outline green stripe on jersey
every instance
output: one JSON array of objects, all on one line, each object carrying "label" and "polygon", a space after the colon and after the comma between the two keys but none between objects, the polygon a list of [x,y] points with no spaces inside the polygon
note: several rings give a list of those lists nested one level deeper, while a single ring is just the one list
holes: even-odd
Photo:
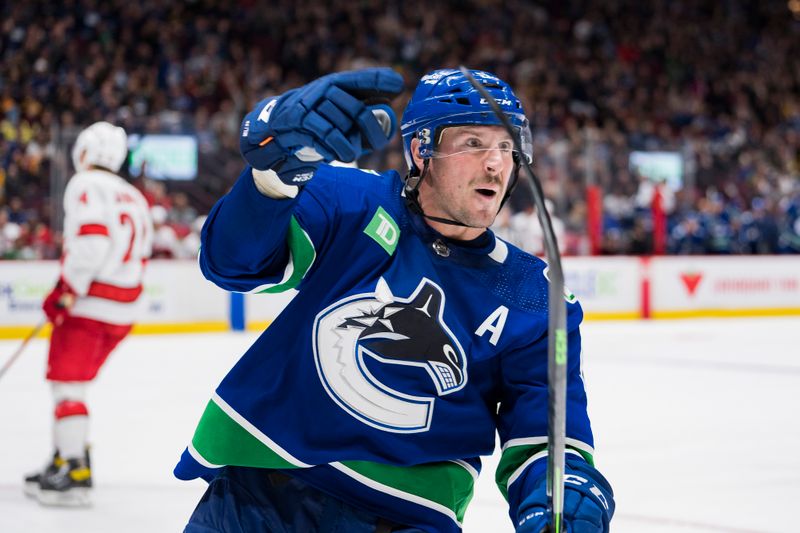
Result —
[{"label": "green stripe on jersey", "polygon": [[508,499],[508,481],[512,474],[530,457],[546,449],[546,444],[539,444],[537,445],[523,445],[510,447],[503,451],[500,461],[496,470],[495,480],[498,487],[506,500]]},{"label": "green stripe on jersey", "polygon": [[290,222],[287,234],[287,243],[289,247],[290,255],[290,261],[283,279],[278,283],[260,290],[256,290],[257,293],[277,293],[286,291],[297,287],[311,266],[315,258],[315,252],[313,244],[310,238],[294,216],[292,216]]},{"label": "green stripe on jersey", "polygon": [[[462,465],[450,461],[410,466],[399,466],[363,461],[344,461],[342,464],[365,477],[380,484],[434,504],[434,506],[424,503],[420,504],[433,508],[440,506],[452,512],[460,524],[463,520],[465,511],[473,495],[474,479],[471,473]],[[394,495],[403,499],[402,495]],[[377,490],[381,489],[370,484]]]},{"label": "green stripe on jersey", "polygon": [[[446,461],[405,467],[365,461],[345,461],[331,465],[348,476],[374,490],[418,504],[441,513],[461,523],[467,506],[473,496],[474,480],[471,470],[456,462]],[[192,439],[192,446],[206,462],[216,465],[231,465],[264,468],[289,468],[314,466],[302,462],[281,447],[240,415],[221,398],[215,394],[207,405]]]},{"label": "green stripe on jersey", "polygon": [[[508,447],[503,452],[496,471],[495,480],[498,487],[506,500],[508,499],[508,486],[510,477],[531,457],[547,449],[547,444],[528,444]],[[571,450],[579,453],[590,465],[595,465],[592,454],[575,446],[566,445],[566,450]]]},{"label": "green stripe on jersey", "polygon": [[208,403],[194,434],[192,444],[197,452],[209,463],[221,465],[247,466],[265,468],[291,468],[299,466],[308,466],[295,459],[264,435],[259,432],[253,427],[251,432],[240,424],[223,409],[233,410],[215,395]]}]

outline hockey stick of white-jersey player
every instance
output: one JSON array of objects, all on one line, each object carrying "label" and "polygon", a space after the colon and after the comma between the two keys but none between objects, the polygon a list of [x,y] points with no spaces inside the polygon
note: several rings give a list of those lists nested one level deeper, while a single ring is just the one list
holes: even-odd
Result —
[{"label": "hockey stick of white-jersey player", "polygon": [[[520,157],[520,165],[530,182],[538,219],[543,231],[545,253],[548,261],[548,275],[550,286],[548,298],[549,307],[548,326],[548,457],[546,487],[550,517],[549,530],[553,533],[563,533],[563,521],[564,471],[566,398],[567,346],[566,323],[566,303],[564,297],[564,279],[559,249],[545,201],[542,185],[525,157]],[[494,99],[463,65],[460,70],[473,86],[489,104],[494,113],[514,140],[515,148],[520,154],[524,154],[519,137],[515,132],[513,126]]]},{"label": "hockey stick of white-jersey player", "polygon": [[48,322],[47,318],[43,318],[25,338],[14,353],[13,353],[0,370],[0,379],[2,379],[3,375],[8,371],[15,361],[23,352],[26,347],[31,340],[36,337]]}]

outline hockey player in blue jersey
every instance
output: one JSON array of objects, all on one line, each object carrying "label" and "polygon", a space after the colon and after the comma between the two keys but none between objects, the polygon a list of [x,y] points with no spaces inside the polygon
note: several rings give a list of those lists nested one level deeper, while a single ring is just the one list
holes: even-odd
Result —
[{"label": "hockey player in blue jersey", "polygon": [[[267,294],[296,288],[296,296],[225,377],[212,396],[174,474],[183,480],[202,477],[211,483],[186,526],[186,532],[460,531],[483,455],[492,454],[497,433],[504,451],[495,477],[518,533],[538,533],[548,524],[545,486],[547,427],[547,264],[500,240],[488,228],[514,186],[521,158],[532,160],[530,130],[518,98],[504,81],[487,72],[473,71],[511,119],[525,152],[520,154],[483,99],[458,70],[439,70],[422,77],[403,115],[401,128],[409,173],[403,178],[395,171],[380,173],[329,165],[333,161],[351,161],[386,144],[396,123],[388,101],[403,90],[403,78],[387,68],[332,74],[259,104],[243,120],[239,146],[248,164],[229,193],[214,206],[203,229],[200,265],[204,275],[225,290]],[[607,532],[614,509],[612,488],[593,465],[593,443],[580,367],[580,304],[567,294],[569,347],[564,517],[568,532]]]}]

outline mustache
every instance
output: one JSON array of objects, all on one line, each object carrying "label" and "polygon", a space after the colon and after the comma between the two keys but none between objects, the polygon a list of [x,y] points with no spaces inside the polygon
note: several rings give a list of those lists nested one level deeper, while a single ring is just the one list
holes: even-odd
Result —
[{"label": "mustache", "polygon": [[502,186],[502,177],[499,175],[487,175],[489,174],[483,176],[472,181],[471,185],[495,185]]}]

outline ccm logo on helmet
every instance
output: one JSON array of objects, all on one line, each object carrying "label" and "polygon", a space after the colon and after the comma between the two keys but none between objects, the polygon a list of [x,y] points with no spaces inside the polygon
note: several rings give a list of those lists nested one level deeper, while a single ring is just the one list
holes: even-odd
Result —
[{"label": "ccm logo on helmet", "polygon": [[[512,101],[508,99],[496,99],[496,101],[499,105],[510,106],[512,105]],[[480,99],[480,104],[488,104],[487,100],[483,98]]]}]

